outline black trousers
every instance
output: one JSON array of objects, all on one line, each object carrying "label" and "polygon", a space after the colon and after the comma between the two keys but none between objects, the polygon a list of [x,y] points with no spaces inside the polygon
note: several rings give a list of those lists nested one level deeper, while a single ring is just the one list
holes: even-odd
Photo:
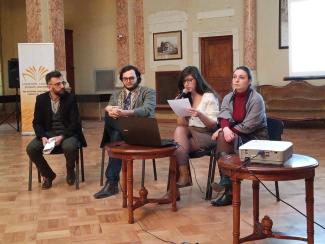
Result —
[{"label": "black trousers", "polygon": [[[45,159],[42,152],[44,147],[41,140],[34,138],[28,145],[26,149],[28,155],[32,162],[34,162],[43,177],[45,177],[49,178],[53,177],[54,173],[53,171]],[[73,170],[75,166],[76,155],[76,151],[79,143],[77,138],[73,136],[72,137],[66,138],[62,141],[60,146],[58,147],[61,147],[66,159],[66,164],[67,170]],[[53,149],[57,151],[57,147]]]}]

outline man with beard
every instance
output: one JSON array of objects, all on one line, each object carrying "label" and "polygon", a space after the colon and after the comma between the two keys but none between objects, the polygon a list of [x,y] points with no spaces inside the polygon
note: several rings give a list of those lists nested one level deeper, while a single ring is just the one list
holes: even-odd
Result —
[{"label": "man with beard", "polygon": [[76,152],[79,142],[84,146],[86,146],[86,142],[82,132],[80,118],[77,104],[75,96],[65,91],[65,83],[60,72],[55,70],[47,74],[45,78],[49,91],[37,96],[34,112],[33,126],[36,136],[29,144],[26,149],[28,155],[32,162],[34,162],[43,178],[42,189],[48,189],[52,187],[52,181],[55,179],[56,175],[48,164],[43,155],[43,149],[50,137],[55,139],[55,148],[52,150],[57,150],[59,145],[61,147],[66,159],[67,176],[66,180],[69,185],[73,185],[75,182],[75,169]]},{"label": "man with beard", "polygon": [[[111,97],[108,106],[104,109],[106,110],[105,119],[105,127],[101,147],[103,147],[109,143],[122,140],[121,134],[118,129],[117,122],[118,118],[124,116],[154,117],[156,102],[156,94],[154,90],[149,88],[140,86],[141,78],[141,73],[135,66],[127,65],[120,70],[119,78],[123,83],[124,86],[122,90],[116,91]],[[118,193],[118,188],[119,176],[121,169],[121,161],[122,160],[110,157],[108,165],[105,172],[106,182],[103,188],[93,196],[97,199],[108,197]]]}]

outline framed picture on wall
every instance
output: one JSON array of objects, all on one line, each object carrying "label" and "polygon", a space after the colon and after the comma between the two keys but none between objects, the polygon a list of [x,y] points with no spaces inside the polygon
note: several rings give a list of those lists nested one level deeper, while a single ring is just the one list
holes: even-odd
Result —
[{"label": "framed picture on wall", "polygon": [[279,49],[287,49],[288,47],[288,0],[279,0]]},{"label": "framed picture on wall", "polygon": [[154,61],[166,60],[181,59],[182,59],[182,31],[172,31],[170,32],[165,32],[153,33],[153,45]]}]

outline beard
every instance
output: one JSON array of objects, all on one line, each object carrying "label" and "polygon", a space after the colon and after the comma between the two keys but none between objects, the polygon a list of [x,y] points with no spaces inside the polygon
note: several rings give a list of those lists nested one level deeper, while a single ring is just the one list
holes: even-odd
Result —
[{"label": "beard", "polygon": [[131,87],[129,88],[124,85],[124,88],[130,91],[131,91],[135,90],[138,86],[138,83],[135,84]]},{"label": "beard", "polygon": [[63,87],[61,90],[57,91],[53,91],[54,94],[60,97],[62,97],[64,94],[65,90]]}]

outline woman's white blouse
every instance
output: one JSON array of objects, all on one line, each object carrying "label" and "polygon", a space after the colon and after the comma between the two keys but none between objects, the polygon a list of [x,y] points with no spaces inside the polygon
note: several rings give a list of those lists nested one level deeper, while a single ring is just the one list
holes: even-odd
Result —
[{"label": "woman's white blouse", "polygon": [[[219,104],[218,100],[213,93],[208,92],[203,94],[202,98],[200,103],[196,109],[203,113],[204,114],[209,118],[217,123],[218,122],[217,117],[220,111],[219,110]],[[189,126],[200,127],[204,128],[205,127],[206,127],[203,123],[199,118],[200,117],[195,117],[191,116],[189,120]]]}]

